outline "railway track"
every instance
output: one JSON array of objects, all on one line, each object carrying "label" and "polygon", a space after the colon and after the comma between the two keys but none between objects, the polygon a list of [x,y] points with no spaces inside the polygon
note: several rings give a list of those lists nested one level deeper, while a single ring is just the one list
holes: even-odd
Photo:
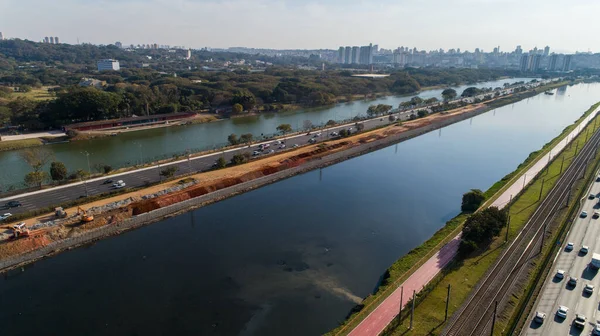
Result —
[{"label": "railway track", "polygon": [[558,211],[564,205],[574,183],[583,175],[589,161],[593,158],[600,143],[600,130],[597,130],[592,136],[568,167],[552,189],[542,201],[522,230],[505,251],[491,270],[479,284],[471,296],[454,315],[442,334],[447,336],[464,335],[488,335],[491,331],[491,323],[495,301],[501,309],[507,298],[506,294],[519,276],[528,260],[538,253],[546,225],[552,222]]}]

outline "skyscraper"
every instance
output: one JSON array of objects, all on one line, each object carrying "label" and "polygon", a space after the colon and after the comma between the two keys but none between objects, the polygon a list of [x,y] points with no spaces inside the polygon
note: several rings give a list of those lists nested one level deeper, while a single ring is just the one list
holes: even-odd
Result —
[{"label": "skyscraper", "polygon": [[530,70],[533,72],[539,71],[541,62],[542,55],[536,54],[538,55],[533,55],[533,61],[532,66]]},{"label": "skyscraper", "polygon": [[59,37],[54,37],[54,42],[55,44],[59,44]]},{"label": "skyscraper", "polygon": [[521,56],[520,65],[520,71],[525,72],[528,70],[528,55],[523,55]]},{"label": "skyscraper", "polygon": [[360,58],[360,47],[357,46],[353,46],[352,49],[352,63],[355,64],[359,64]]},{"label": "skyscraper", "polygon": [[44,37],[44,43],[49,43],[49,38],[48,37]]},{"label": "skyscraper", "polygon": [[563,67],[563,71],[569,71],[571,67],[571,65],[572,55],[565,55],[564,58]]},{"label": "skyscraper", "polygon": [[340,46],[338,50],[338,63],[344,64],[345,63],[345,59],[344,54],[345,50],[344,47]]},{"label": "skyscraper", "polygon": [[0,41],[4,39],[2,32],[0,32]]},{"label": "skyscraper", "polygon": [[521,49],[521,45],[517,45],[516,50],[515,48],[515,53],[517,56],[521,56],[523,52],[522,47]]},{"label": "skyscraper", "polygon": [[54,37],[51,36],[49,39],[50,39],[50,44],[54,44]]},{"label": "skyscraper", "polygon": [[346,46],[345,49],[345,57],[344,55],[345,64],[351,64],[352,62],[352,47],[348,46]]},{"label": "skyscraper", "polygon": [[549,63],[549,67],[548,67],[550,71],[554,71],[558,68],[556,68],[557,64],[558,55],[554,54],[550,56]]},{"label": "skyscraper", "polygon": [[550,47],[548,46],[547,45],[544,49],[543,55],[546,56],[548,56],[549,55]]}]

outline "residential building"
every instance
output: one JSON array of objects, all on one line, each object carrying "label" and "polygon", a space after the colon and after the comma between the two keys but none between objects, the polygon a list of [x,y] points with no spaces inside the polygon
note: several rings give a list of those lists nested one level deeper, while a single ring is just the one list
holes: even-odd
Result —
[{"label": "residential building", "polygon": [[543,55],[545,56],[549,56],[550,48],[549,46],[546,46],[544,49]]},{"label": "residential building", "polygon": [[51,36],[49,39],[50,40],[50,44],[54,44],[54,37]]},{"label": "residential building", "polygon": [[56,37],[54,38],[55,44],[59,44],[59,37]]},{"label": "residential building", "polygon": [[345,47],[344,63],[347,64],[351,64],[352,62],[352,47],[348,46]]},{"label": "residential building", "polygon": [[517,45],[516,49],[515,50],[515,54],[520,57],[522,55],[523,51],[521,45]]},{"label": "residential building", "polygon": [[368,46],[361,46],[360,48],[360,52],[359,63],[368,65],[373,63],[373,45],[371,44]]},{"label": "residential building", "polygon": [[4,38],[2,32],[0,32],[0,41],[3,40],[4,40]]},{"label": "residential building", "polygon": [[186,55],[186,59],[189,60],[191,59],[191,49],[192,48],[188,49]]},{"label": "residential building", "polygon": [[540,68],[541,61],[542,55],[536,54],[538,55],[532,55],[533,57],[532,65],[530,69],[530,71],[535,72],[539,70]]},{"label": "residential building", "polygon": [[103,71],[108,70],[119,71],[120,69],[120,65],[118,60],[110,59],[102,59],[97,62],[97,65],[98,71]]},{"label": "residential building", "polygon": [[345,62],[345,48],[341,46],[338,50],[338,63],[344,64]]},{"label": "residential building", "polygon": [[359,64],[360,58],[360,47],[357,46],[353,46],[352,49],[352,63],[355,64]]},{"label": "residential building", "polygon": [[562,71],[569,71],[571,67],[572,55],[566,55],[564,56],[563,67]]},{"label": "residential building", "polygon": [[550,56],[548,69],[551,71],[556,71],[557,69],[557,63],[558,55],[554,54],[553,54]]},{"label": "residential building", "polygon": [[81,87],[93,87],[101,89],[102,87],[106,86],[107,82],[105,81],[98,80],[93,78],[82,78],[78,85]]},{"label": "residential building", "polygon": [[49,43],[49,38],[48,37],[44,37],[44,43]]}]

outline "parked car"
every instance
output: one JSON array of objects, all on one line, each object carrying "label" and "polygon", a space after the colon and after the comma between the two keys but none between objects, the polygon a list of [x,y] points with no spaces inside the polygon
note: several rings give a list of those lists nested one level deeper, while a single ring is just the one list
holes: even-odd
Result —
[{"label": "parked car", "polygon": [[566,251],[570,251],[573,250],[574,246],[574,243],[570,242],[568,242],[565,248]]},{"label": "parked car", "polygon": [[581,314],[577,314],[575,319],[574,322],[575,327],[582,328],[582,330],[585,326],[586,322],[586,318],[585,316]]},{"label": "parked car", "polygon": [[565,318],[567,317],[569,308],[565,306],[559,306],[558,310],[557,310],[556,314],[558,317]]},{"label": "parked car", "polygon": [[10,213],[6,213],[2,215],[0,215],[0,221],[3,221],[7,219],[13,215]]},{"label": "parked car", "polygon": [[560,270],[557,270],[556,275],[555,273],[555,277],[559,279],[563,279],[565,275],[565,272],[566,271],[558,269]]},{"label": "parked car", "polygon": [[9,208],[18,207],[22,206],[22,204],[18,201],[13,201],[15,200],[11,201],[10,201],[5,204],[5,206]]},{"label": "parked car", "polygon": [[581,218],[586,218],[588,214],[587,215],[587,211],[582,211],[580,215]]},{"label": "parked car", "polygon": [[541,324],[543,323],[546,317],[546,314],[543,312],[537,311],[535,315],[534,320],[535,321]]}]

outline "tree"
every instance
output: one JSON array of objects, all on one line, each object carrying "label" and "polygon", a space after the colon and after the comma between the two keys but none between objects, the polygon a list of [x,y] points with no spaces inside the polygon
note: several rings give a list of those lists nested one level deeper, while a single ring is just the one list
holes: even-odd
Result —
[{"label": "tree", "polygon": [[396,117],[392,115],[389,115],[388,119],[390,122],[394,122],[396,119]]},{"label": "tree", "polygon": [[237,90],[233,95],[231,102],[233,104],[240,104],[243,108],[243,110],[250,110],[255,106],[256,102],[255,96],[250,92],[247,90]]},{"label": "tree", "polygon": [[281,132],[284,135],[292,131],[292,128],[290,124],[282,124],[276,127],[277,131]]},{"label": "tree", "polygon": [[344,129],[343,129],[339,131],[339,136],[341,137],[345,137],[349,135],[349,134],[348,130]]},{"label": "tree", "polygon": [[253,135],[249,133],[245,134],[242,134],[240,137],[239,141],[248,145],[249,146],[250,146],[253,140]]},{"label": "tree", "polygon": [[169,178],[173,177],[178,170],[178,167],[174,165],[172,165],[160,171],[159,175],[165,177],[165,178]]},{"label": "tree", "polygon": [[22,159],[32,168],[35,173],[40,172],[45,165],[52,159],[53,155],[51,152],[45,149],[37,148],[33,148],[24,150],[19,154]]},{"label": "tree", "polygon": [[485,199],[485,195],[483,193],[480,189],[471,189],[468,193],[463,194],[461,207],[461,211],[466,212],[472,212],[476,211]]},{"label": "tree", "polygon": [[426,110],[420,110],[417,112],[417,116],[420,118],[424,117],[428,114]]},{"label": "tree", "polygon": [[434,97],[427,99],[423,102],[426,104],[433,104],[438,102],[438,99]]},{"label": "tree", "polygon": [[362,131],[363,129],[364,131],[364,124],[362,123],[356,123],[355,125],[357,129],[358,132]]},{"label": "tree", "polygon": [[34,186],[41,187],[41,186],[43,182],[47,177],[46,173],[42,171],[35,171],[28,173],[24,178],[24,182],[29,186]]},{"label": "tree", "polygon": [[332,126],[336,125],[336,122],[333,120],[328,120],[328,123],[327,121],[326,126]]},{"label": "tree", "polygon": [[112,166],[108,165],[104,165],[103,168],[104,175],[105,174],[107,174],[112,171]]},{"label": "tree", "polygon": [[241,104],[237,103],[232,106],[232,113],[235,114],[241,114],[243,111],[243,106]]},{"label": "tree", "polygon": [[244,163],[245,159],[245,156],[241,154],[236,154],[232,157],[231,162],[231,164],[234,165],[238,165]]},{"label": "tree", "polygon": [[226,159],[225,161],[224,157],[219,157],[219,159],[217,159],[216,164],[216,168],[225,168],[227,163],[226,164]]},{"label": "tree", "polygon": [[453,89],[449,88],[442,91],[442,95],[443,99],[447,101],[456,98],[457,94],[457,92]]},{"label": "tree", "polygon": [[309,130],[313,128],[313,123],[309,120],[305,120],[303,123],[303,128],[307,130]]},{"label": "tree", "polygon": [[507,212],[496,207],[490,207],[473,214],[466,220],[462,230],[461,242],[459,248],[459,253],[464,256],[490,243],[494,237],[498,236],[502,229],[507,224]]},{"label": "tree", "polygon": [[372,117],[376,115],[377,113],[377,107],[376,105],[372,105],[368,107],[367,111],[367,115],[370,117]]},{"label": "tree", "polygon": [[228,141],[231,145],[235,145],[238,144],[238,139],[236,134],[230,134],[228,137]]},{"label": "tree", "polygon": [[466,89],[465,89],[461,95],[461,97],[472,97],[478,95],[481,91],[481,90],[475,87],[470,87]]},{"label": "tree", "polygon": [[50,170],[50,175],[53,181],[60,181],[66,179],[68,174],[66,166],[61,162],[55,161],[51,163]]},{"label": "tree", "polygon": [[410,101],[413,106],[419,105],[423,103],[423,99],[417,96],[413,97],[412,97]]}]

